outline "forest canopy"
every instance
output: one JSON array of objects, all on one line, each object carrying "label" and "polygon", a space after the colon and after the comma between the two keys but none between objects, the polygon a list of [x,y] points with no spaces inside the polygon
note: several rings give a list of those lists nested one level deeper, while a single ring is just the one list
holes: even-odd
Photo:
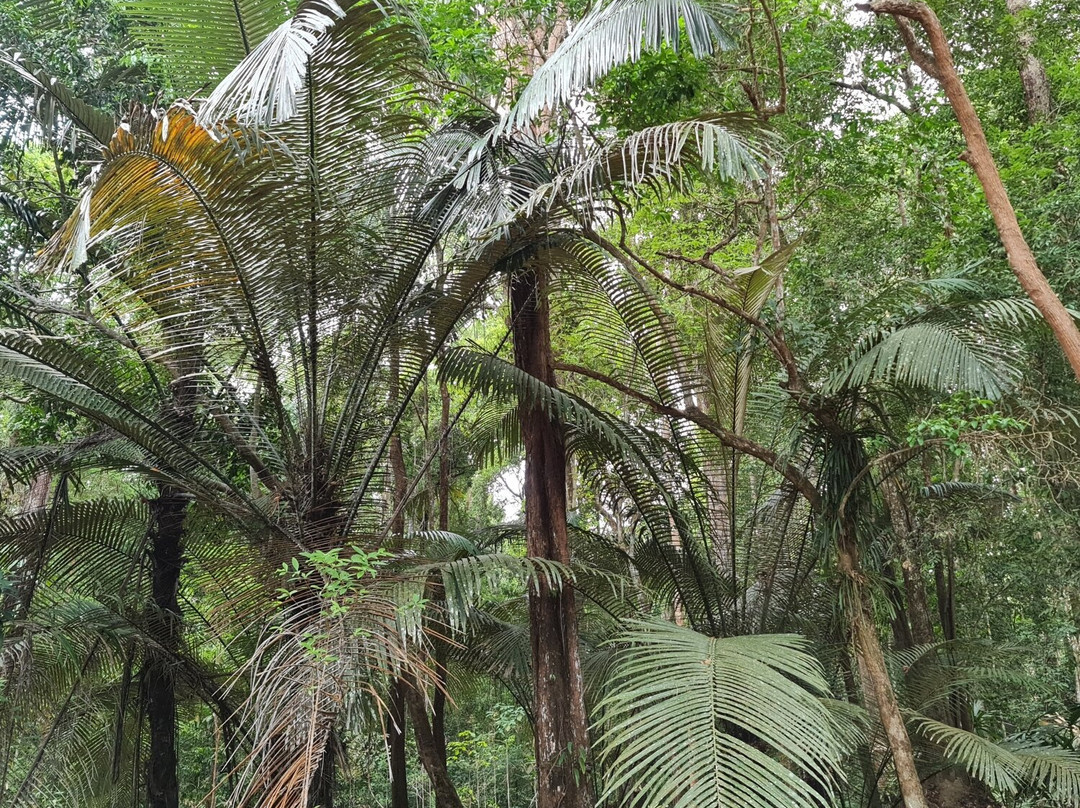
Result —
[{"label": "forest canopy", "polygon": [[191,808],[1071,808],[1080,804],[1080,5],[1073,0],[746,0],[0,0],[0,806]]}]

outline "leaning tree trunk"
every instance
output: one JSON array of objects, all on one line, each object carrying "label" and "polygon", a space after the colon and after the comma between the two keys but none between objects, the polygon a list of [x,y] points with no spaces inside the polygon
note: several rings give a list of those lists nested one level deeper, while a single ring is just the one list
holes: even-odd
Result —
[{"label": "leaning tree trunk", "polygon": [[865,702],[876,706],[891,752],[905,808],[928,808],[920,776],[916,767],[912,745],[887,668],[871,605],[864,575],[860,567],[859,554],[854,531],[854,525],[849,518],[842,522],[839,546],[839,569],[849,580],[853,599],[849,606],[852,640],[862,676]]},{"label": "leaning tree trunk", "polygon": [[149,755],[146,766],[146,783],[149,808],[179,808],[179,786],[177,778],[175,668],[181,642],[181,621],[178,595],[182,562],[184,522],[188,498],[170,486],[158,485],[158,497],[149,503],[152,520],[150,531],[150,559],[152,571],[152,594],[153,608],[147,631],[157,647],[148,652],[141,676],[149,728]]},{"label": "leaning tree trunk", "polygon": [[[975,170],[1006,253],[1009,264],[1021,285],[1051,328],[1079,382],[1080,380],[1080,330],[1042,273],[1024,236],[990,150],[980,121],[953,63],[951,51],[938,17],[925,3],[908,0],[872,0],[865,8],[877,14],[893,14],[912,59],[928,74],[940,82],[956,115],[967,144],[967,150],[962,158]],[[918,21],[928,36],[933,54],[926,53],[916,40],[908,19]]]},{"label": "leaning tree trunk", "polygon": [[[588,737],[573,588],[569,586],[553,587],[543,578],[528,592],[534,692],[535,746],[538,783],[538,808],[589,808],[594,799],[585,767],[588,755]],[[520,425],[525,452],[525,529],[528,555],[567,564],[570,560],[566,498],[566,454],[562,427],[556,414],[524,392],[518,402]],[[549,386],[555,387],[546,270],[534,260],[514,270],[510,282],[511,312],[516,367]]]}]

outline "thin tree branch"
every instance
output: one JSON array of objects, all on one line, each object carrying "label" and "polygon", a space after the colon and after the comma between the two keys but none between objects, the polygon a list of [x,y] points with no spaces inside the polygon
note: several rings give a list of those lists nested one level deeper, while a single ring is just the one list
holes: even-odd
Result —
[{"label": "thin tree branch", "polygon": [[831,85],[839,88],[862,92],[888,104],[893,106],[905,115],[910,116],[914,113],[911,106],[905,104],[890,94],[877,90],[869,86],[865,81],[861,81],[854,83],[849,83],[841,81],[830,81]]},{"label": "thin tree branch", "polygon": [[798,468],[782,459],[778,453],[728,430],[711,418],[699,408],[693,405],[683,409],[664,404],[649,396],[609,376],[589,368],[573,364],[556,362],[554,366],[556,370],[572,373],[593,379],[647,406],[656,414],[692,422],[716,437],[722,444],[734,450],[756,458],[783,475],[807,500],[814,511],[820,508],[820,496],[813,482]]}]

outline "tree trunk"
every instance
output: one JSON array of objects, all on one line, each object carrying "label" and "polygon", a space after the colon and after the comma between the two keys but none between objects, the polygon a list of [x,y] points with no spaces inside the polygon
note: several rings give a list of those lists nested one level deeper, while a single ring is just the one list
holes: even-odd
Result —
[{"label": "tree trunk", "polygon": [[150,542],[153,610],[149,619],[148,632],[158,646],[157,650],[149,651],[142,673],[142,681],[149,727],[150,750],[146,765],[146,782],[149,808],[179,808],[176,739],[175,659],[180,649],[181,622],[178,595],[183,549],[183,526],[188,499],[171,487],[160,485],[158,497],[149,503],[152,519]]},{"label": "tree trunk", "polygon": [[885,563],[882,568],[882,578],[884,582],[885,593],[891,605],[892,615],[890,621],[894,647],[899,650],[910,650],[915,644],[909,620],[905,599],[891,563]]},{"label": "tree trunk", "polygon": [[[869,739],[860,746],[857,754],[863,779],[862,803],[868,808],[881,808],[881,802],[878,784],[878,763],[875,759],[875,755]],[[840,652],[840,661],[841,671],[847,697],[851,703],[857,704],[859,691],[856,685],[851,658],[846,647],[842,646]],[[860,670],[860,677],[865,674]]]},{"label": "tree trunk", "polygon": [[[407,776],[407,713],[405,699],[406,682],[399,678],[392,684],[389,696],[389,711],[387,731],[387,739],[390,761],[391,795],[391,808],[409,808],[409,798]],[[399,553],[404,549],[405,520],[404,511],[408,488],[402,441],[397,431],[390,438],[389,451],[393,487],[391,537],[393,551]],[[396,348],[391,351],[390,362],[390,405],[395,406],[399,403],[400,387],[398,354]]]},{"label": "tree trunk", "polygon": [[440,531],[447,531],[449,527],[449,510],[451,475],[451,455],[449,438],[450,424],[450,396],[445,380],[439,380],[439,390],[441,407],[440,422],[440,436],[438,490],[438,527]]},{"label": "tree trunk", "polygon": [[[1011,268],[1025,291],[1039,310],[1054,334],[1076,376],[1080,382],[1080,330],[1043,275],[1023,234],[990,150],[978,116],[955,69],[950,48],[939,20],[933,10],[923,3],[910,0],[873,0],[866,8],[877,14],[892,14],[896,19],[906,46],[914,61],[926,72],[940,82],[954,110],[967,144],[967,150],[962,157],[974,170],[982,187]],[[932,56],[924,51],[916,41],[908,19],[917,20],[927,33],[932,51]]]},{"label": "tree trunk", "polygon": [[390,763],[391,808],[409,808],[409,797],[407,777],[406,732],[406,708],[404,690],[405,684],[399,679],[393,683],[389,696],[387,728]]},{"label": "tree trunk", "polygon": [[1034,53],[1035,37],[1026,21],[1021,15],[1032,6],[1030,0],[1006,0],[1007,11],[1016,19],[1017,37],[1017,45],[1021,59],[1019,71],[1023,87],[1026,109],[1029,123],[1034,124],[1048,119],[1052,116],[1051,101],[1051,86],[1044,66]]},{"label": "tree trunk", "polygon": [[[1076,703],[1080,706],[1080,630],[1068,636],[1068,643],[1073,656],[1074,668],[1074,696]],[[1074,624],[1080,629],[1080,591],[1071,590],[1069,597],[1071,616]]]},{"label": "tree trunk", "polygon": [[447,770],[445,755],[445,749],[440,753],[426,709],[424,696],[414,687],[409,687],[406,691],[406,700],[421,762],[431,782],[438,808],[462,808],[462,803]]},{"label": "tree trunk", "polygon": [[881,489],[897,542],[912,641],[916,645],[924,645],[934,642],[933,624],[931,620],[922,569],[912,543],[912,523],[903,493],[893,477],[888,477],[882,482]]},{"label": "tree trunk", "polygon": [[859,565],[859,553],[854,537],[854,525],[849,521],[842,525],[839,547],[839,569],[848,579],[854,594],[853,602],[850,606],[851,633],[862,680],[866,703],[875,705],[889,744],[905,808],[928,808],[920,776],[916,767],[912,746],[889,675],[877,630],[872,618],[872,609],[865,587],[865,579]]},{"label": "tree trunk", "polygon": [[[449,439],[451,402],[448,388],[445,380],[440,380],[439,389],[441,406],[440,423],[441,444],[440,449],[438,491],[438,526],[440,531],[449,531],[449,511],[451,476],[451,451]],[[446,643],[437,637],[434,641],[434,656],[435,670],[438,680],[433,699],[432,732],[435,749],[444,767],[447,762],[447,752],[445,728],[446,688],[448,684],[448,679],[446,666],[448,651]],[[438,591],[438,597],[441,603],[446,603],[441,587]],[[446,808],[441,805],[437,808]]]},{"label": "tree trunk", "polygon": [[[588,738],[573,589],[569,585],[554,589],[542,578],[528,591],[534,691],[535,745],[538,785],[538,808],[587,808],[594,803],[587,770]],[[523,394],[518,403],[522,438],[525,449],[525,526],[528,555],[568,564],[570,559],[566,512],[566,456],[563,431],[555,413],[549,415],[540,403]],[[534,265],[516,268],[511,277],[510,292],[515,361],[518,368],[548,385],[555,387],[546,273]]]},{"label": "tree trunk", "polygon": [[29,487],[23,509],[23,513],[30,513],[44,509],[48,503],[49,496],[52,480],[51,470],[45,469],[35,476]]}]

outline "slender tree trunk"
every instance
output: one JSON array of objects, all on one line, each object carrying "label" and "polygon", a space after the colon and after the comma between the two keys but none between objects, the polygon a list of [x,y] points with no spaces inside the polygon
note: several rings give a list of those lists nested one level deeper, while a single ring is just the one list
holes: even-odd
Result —
[{"label": "slender tree trunk", "polygon": [[913,749],[889,675],[877,629],[872,618],[872,610],[859,560],[859,554],[854,535],[854,525],[848,520],[842,525],[839,549],[839,569],[849,580],[854,596],[850,609],[851,632],[867,704],[876,706],[891,752],[905,808],[928,808],[920,776],[915,764]]},{"label": "slender tree trunk", "polygon": [[[451,478],[451,449],[449,440],[451,399],[445,380],[440,380],[439,387],[441,408],[440,421],[440,431],[441,441],[439,463],[438,502],[438,526],[440,531],[449,531],[449,513]],[[436,637],[434,644],[434,656],[435,670],[438,680],[433,699],[432,731],[434,746],[444,768],[447,763],[447,750],[445,728],[446,690],[448,679],[446,666],[448,651],[446,643]],[[441,603],[446,602],[440,587],[437,595]],[[437,808],[447,808],[441,805]]]},{"label": "slender tree trunk", "polygon": [[934,642],[934,635],[922,569],[912,543],[912,523],[903,492],[891,476],[882,481],[881,489],[897,542],[912,641],[916,645],[924,645]]},{"label": "slender tree trunk", "polygon": [[149,620],[148,632],[159,648],[150,652],[142,672],[142,679],[149,729],[150,750],[146,763],[146,782],[149,808],[179,808],[179,787],[177,775],[175,671],[175,658],[180,649],[181,637],[181,622],[178,595],[183,549],[183,526],[188,499],[171,487],[159,486],[158,497],[149,503],[152,519],[150,542],[153,611]]},{"label": "slender tree trunk", "polygon": [[[1072,653],[1074,665],[1074,696],[1076,703],[1080,705],[1080,630],[1068,636],[1068,643]],[[1069,597],[1071,616],[1074,624],[1080,626],[1080,592],[1072,590]]]},{"label": "slender tree trunk", "polygon": [[[874,752],[869,739],[861,745],[858,754],[860,767],[864,783],[862,801],[868,808],[881,808],[881,801],[878,786],[878,775]],[[840,657],[841,672],[845,687],[846,695],[851,703],[858,704],[859,690],[857,686],[853,671],[852,661],[846,648],[841,648]],[[865,675],[860,671],[860,676]]]},{"label": "slender tree trunk", "polygon": [[431,782],[438,808],[463,808],[455,787],[449,776],[444,755],[446,750],[441,753],[429,722],[424,697],[415,687],[409,687],[406,691],[406,700],[421,762]]},{"label": "slender tree trunk", "polygon": [[409,808],[409,797],[407,776],[406,719],[405,685],[399,678],[391,687],[388,706],[387,728],[390,764],[391,808]]},{"label": "slender tree trunk", "polygon": [[[1054,334],[1076,376],[1080,382],[1080,330],[1043,275],[1023,234],[990,150],[978,116],[955,69],[950,48],[939,20],[933,10],[923,3],[910,0],[873,0],[866,8],[877,14],[891,14],[896,19],[906,46],[914,61],[926,72],[940,82],[954,110],[967,144],[967,150],[962,157],[974,170],[980,182],[1011,267],[1022,287],[1039,310]],[[908,19],[919,21],[929,39],[932,55],[924,52],[916,40]]]},{"label": "slender tree trunk", "polygon": [[29,487],[23,509],[24,514],[41,510],[47,506],[52,482],[52,474],[50,470],[46,469],[35,476]]},{"label": "slender tree trunk", "polygon": [[1022,14],[1031,7],[1031,0],[1006,0],[1007,11],[1016,19],[1017,35],[1017,45],[1021,59],[1021,64],[1019,70],[1024,92],[1025,104],[1029,123],[1033,124],[1049,119],[1052,114],[1051,101],[1051,86],[1045,67],[1034,53],[1035,37]]},{"label": "slender tree trunk", "polygon": [[[588,808],[594,802],[586,766],[589,747],[573,588],[566,586],[554,590],[543,578],[528,592],[534,687],[535,745],[538,785],[538,808]],[[519,398],[519,415],[525,452],[525,526],[528,555],[568,564],[570,559],[566,512],[566,456],[563,431],[556,415],[547,413],[541,404],[524,395]],[[544,268],[533,265],[516,268],[511,277],[510,290],[515,361],[518,368],[550,386],[555,386],[546,277]]]},{"label": "slender tree trunk", "polygon": [[449,438],[450,422],[450,408],[451,402],[448,388],[445,380],[440,380],[439,389],[441,409],[440,420],[440,439],[438,487],[438,522],[439,530],[446,532],[449,528],[449,514],[451,471],[451,451]]},{"label": "slender tree trunk", "polygon": [[[392,684],[389,696],[389,711],[387,731],[390,762],[391,792],[391,808],[409,808],[409,795],[407,777],[407,719],[406,696],[407,685],[400,677]],[[404,510],[408,487],[402,442],[399,434],[395,432],[390,438],[389,451],[393,488],[391,531],[394,552],[401,552],[404,548],[405,519]],[[392,406],[398,404],[400,383],[398,354],[395,348],[390,356],[390,401]]]},{"label": "slender tree trunk", "polygon": [[885,593],[890,603],[893,614],[890,621],[893,638],[894,647],[900,650],[907,650],[913,648],[915,644],[909,620],[905,599],[891,563],[885,563],[882,568],[882,576],[885,583]]},{"label": "slender tree trunk", "polygon": [[952,591],[948,584],[944,563],[939,559],[934,565],[935,587],[939,620],[942,628],[942,636],[945,641],[951,641],[956,639],[955,627],[953,617]]}]

